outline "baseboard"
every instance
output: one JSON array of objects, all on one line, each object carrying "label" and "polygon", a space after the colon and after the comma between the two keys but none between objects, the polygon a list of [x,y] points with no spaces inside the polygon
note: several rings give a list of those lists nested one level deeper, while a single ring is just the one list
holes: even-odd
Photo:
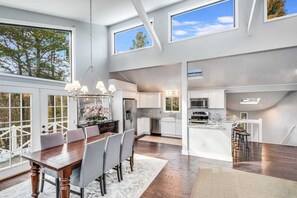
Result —
[{"label": "baseboard", "polygon": [[232,156],[219,155],[211,153],[199,152],[197,152],[189,151],[189,155],[190,155],[198,157],[211,159],[224,161],[233,162],[233,160]]}]

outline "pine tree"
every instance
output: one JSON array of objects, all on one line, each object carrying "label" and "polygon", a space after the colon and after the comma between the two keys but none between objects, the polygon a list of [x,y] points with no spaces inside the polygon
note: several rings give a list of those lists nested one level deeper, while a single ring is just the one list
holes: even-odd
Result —
[{"label": "pine tree", "polygon": [[286,11],[285,6],[286,0],[268,0],[267,11],[267,18],[270,19],[283,16],[287,15],[287,9]]},{"label": "pine tree", "polygon": [[150,43],[149,42],[147,38],[147,35],[142,32],[138,32],[136,35],[135,39],[132,40],[132,47],[130,48],[131,50],[141,48],[146,46]]}]

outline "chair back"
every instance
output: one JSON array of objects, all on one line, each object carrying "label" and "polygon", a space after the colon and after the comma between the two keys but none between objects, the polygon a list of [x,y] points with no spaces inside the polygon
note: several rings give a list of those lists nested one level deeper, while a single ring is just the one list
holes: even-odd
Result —
[{"label": "chair back", "polygon": [[106,144],[106,138],[101,140],[89,143],[86,145],[85,149],[81,166],[80,175],[80,186],[83,187],[87,186],[90,183],[103,174],[104,153]]},{"label": "chair back", "polygon": [[105,149],[105,155],[104,172],[106,172],[111,169],[115,167],[117,165],[119,165],[120,159],[120,152],[121,144],[122,134],[115,134],[117,135],[110,136],[108,137]]},{"label": "chair back", "polygon": [[120,160],[121,162],[125,160],[131,156],[132,156],[134,143],[134,137],[135,129],[131,129],[126,131],[125,131],[123,135],[121,146],[121,151]]},{"label": "chair back", "polygon": [[80,140],[85,139],[85,135],[83,130],[81,129],[83,128],[78,128],[80,129],[68,130],[67,133],[67,143],[69,143]]},{"label": "chair back", "polygon": [[85,130],[86,138],[87,138],[99,135],[100,134],[99,129],[97,125],[93,125],[95,126],[90,126],[85,128]]},{"label": "chair back", "polygon": [[64,138],[62,133],[58,132],[56,133],[47,134],[43,134],[40,136],[41,148],[41,149],[45,149],[57,146],[63,145],[64,143]]}]

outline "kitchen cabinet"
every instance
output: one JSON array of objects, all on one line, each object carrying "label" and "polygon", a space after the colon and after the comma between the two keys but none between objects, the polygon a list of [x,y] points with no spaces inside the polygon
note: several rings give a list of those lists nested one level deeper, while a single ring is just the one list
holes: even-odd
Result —
[{"label": "kitchen cabinet", "polygon": [[159,92],[139,92],[139,96],[138,97],[139,99],[138,104],[138,108],[161,108],[161,93]]},{"label": "kitchen cabinet", "polygon": [[181,121],[180,119],[168,118],[162,118],[161,121],[161,134],[162,136],[175,137],[181,137],[182,135],[182,130]]},{"label": "kitchen cabinet", "polygon": [[189,91],[188,96],[188,108],[190,108],[190,102],[191,98],[208,98],[208,108],[211,109],[224,109],[225,107],[225,90],[223,89],[212,89],[210,90],[195,90]]},{"label": "kitchen cabinet", "polygon": [[138,118],[137,121],[137,135],[150,134],[151,124],[151,119],[149,118],[142,117],[144,118]]}]

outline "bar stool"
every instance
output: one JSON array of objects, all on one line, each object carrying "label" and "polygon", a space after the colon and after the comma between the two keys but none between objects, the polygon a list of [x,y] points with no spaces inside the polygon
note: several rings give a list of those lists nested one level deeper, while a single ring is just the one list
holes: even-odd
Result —
[{"label": "bar stool", "polygon": [[235,128],[236,137],[238,145],[238,149],[239,147],[240,141],[244,143],[247,149],[249,149],[248,144],[248,136],[252,135],[249,133],[244,129],[240,127],[241,128]]}]

